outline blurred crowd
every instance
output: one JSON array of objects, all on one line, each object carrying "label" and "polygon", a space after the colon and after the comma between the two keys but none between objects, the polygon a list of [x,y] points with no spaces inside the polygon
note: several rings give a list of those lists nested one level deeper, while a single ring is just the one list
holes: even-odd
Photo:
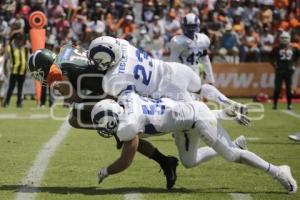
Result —
[{"label": "blurred crowd", "polygon": [[104,0],[21,0],[17,1],[3,0],[0,9],[0,35],[2,43],[5,43],[18,34],[22,34],[29,45],[28,38],[29,25],[28,20],[30,13],[39,10],[44,12],[48,18],[47,35],[47,44],[54,49],[69,41],[87,48],[91,39],[101,35],[109,35],[123,38],[148,51],[155,57],[160,58],[168,54],[168,43],[173,36],[181,33],[181,20],[186,13],[193,12],[198,15],[201,21],[201,31],[207,34],[211,40],[210,54],[213,61],[217,62],[230,56],[234,59],[227,62],[248,62],[267,61],[269,54],[281,31],[291,31],[293,44],[300,48],[300,0],[170,0],[118,0],[114,1]]},{"label": "blurred crowd", "polygon": [[[28,20],[31,13],[35,11],[43,11],[47,17],[48,21],[46,28],[47,39],[46,48],[58,52],[62,45],[71,41],[75,45],[79,45],[87,49],[91,40],[102,35],[114,36],[126,39],[136,46],[148,52],[154,57],[160,59],[168,59],[169,53],[169,43],[172,37],[182,33],[181,21],[185,14],[192,12],[199,16],[201,23],[201,31],[207,34],[211,41],[209,52],[212,62],[228,62],[232,63],[247,62],[261,62],[270,61],[270,53],[278,41],[278,37],[283,30],[291,34],[292,45],[300,49],[300,0],[168,0],[118,0],[114,1],[102,0],[2,0],[0,4],[0,64],[3,65],[4,47],[9,44],[12,50],[20,47],[20,61],[27,57],[26,48],[30,54],[29,24]],[[11,90],[17,82],[24,83],[24,63],[15,63],[19,70],[15,70],[18,76]],[[0,89],[7,70],[0,67]]]}]

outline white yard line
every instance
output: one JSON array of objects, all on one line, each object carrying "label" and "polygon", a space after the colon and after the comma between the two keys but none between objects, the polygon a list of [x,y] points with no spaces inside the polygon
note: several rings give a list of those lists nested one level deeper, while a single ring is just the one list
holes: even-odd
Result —
[{"label": "white yard line", "polygon": [[41,180],[42,180],[44,173],[46,170],[51,157],[61,142],[66,136],[68,133],[70,129],[70,127],[67,121],[64,121],[64,122],[57,131],[55,135],[46,143],[40,151],[35,160],[32,166],[25,177],[22,181],[22,186],[17,192],[15,200],[34,200],[37,194],[37,188],[39,185]]},{"label": "white yard line", "polygon": [[288,110],[279,110],[282,112],[289,115],[297,118],[300,119],[300,115],[292,111]]},{"label": "white yard line", "polygon": [[133,192],[132,193],[128,193],[124,194],[124,200],[140,200],[144,197],[143,196],[141,193]]},{"label": "white yard line", "polygon": [[250,194],[240,193],[229,193],[229,194],[232,198],[234,200],[252,200],[252,198]]},{"label": "white yard line", "polygon": [[21,120],[26,119],[46,119],[50,118],[50,115],[48,114],[34,114],[24,115],[20,115],[13,113],[10,113],[6,114],[0,114],[0,119],[23,119]]},{"label": "white yard line", "polygon": [[262,138],[254,137],[246,137],[246,140],[249,141],[257,141],[261,139]]}]

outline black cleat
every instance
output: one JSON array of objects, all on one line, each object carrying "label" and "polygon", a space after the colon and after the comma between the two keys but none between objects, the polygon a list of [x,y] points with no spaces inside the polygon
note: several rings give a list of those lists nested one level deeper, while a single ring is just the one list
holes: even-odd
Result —
[{"label": "black cleat", "polygon": [[178,165],[178,159],[175,157],[171,156],[167,156],[167,159],[163,166],[162,164],[161,167],[163,171],[165,176],[166,176],[167,186],[166,184],[167,189],[172,189],[176,181],[177,177],[176,173],[176,169]]}]

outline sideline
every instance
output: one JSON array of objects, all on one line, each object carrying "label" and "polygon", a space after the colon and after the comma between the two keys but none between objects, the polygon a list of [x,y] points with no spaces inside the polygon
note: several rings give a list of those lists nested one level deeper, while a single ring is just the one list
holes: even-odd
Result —
[{"label": "sideline", "polygon": [[47,168],[50,159],[61,142],[67,135],[68,134],[71,127],[68,123],[68,121],[64,121],[63,123],[57,131],[55,135],[45,144],[38,154],[33,164],[27,173],[27,174],[23,179],[21,183],[22,187],[17,192],[15,200],[34,200],[37,194],[37,189],[36,189],[39,185]]}]

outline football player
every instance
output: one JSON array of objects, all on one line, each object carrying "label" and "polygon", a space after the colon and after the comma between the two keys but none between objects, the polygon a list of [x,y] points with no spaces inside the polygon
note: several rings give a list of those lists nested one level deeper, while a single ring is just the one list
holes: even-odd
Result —
[{"label": "football player", "polygon": [[236,105],[237,109],[243,114],[246,114],[247,110],[245,106],[231,100],[226,97],[213,86],[208,84],[201,85],[201,81],[200,77],[184,64],[172,62],[165,62],[160,60],[154,59],[145,52],[132,46],[128,41],[107,36],[102,36],[93,40],[89,46],[88,55],[89,60],[95,64],[99,70],[106,71],[102,84],[104,92],[112,96],[116,97],[123,91],[129,87],[134,87],[137,93],[143,96],[150,96],[154,98],[158,98],[164,96],[176,100],[190,101],[193,100],[191,93],[195,93],[204,96],[208,99],[218,103],[224,106]]},{"label": "football player", "polygon": [[[141,96],[149,96],[153,98],[168,97],[174,100],[185,101],[192,101],[194,97],[190,93],[196,93],[201,95],[205,94],[205,98],[216,102],[227,107],[230,106],[234,107],[240,114],[237,121],[242,124],[247,116],[245,115],[247,111],[246,107],[227,98],[213,86],[209,84],[205,84],[201,85],[201,81],[200,77],[184,64],[173,62],[164,62],[160,60],[154,59],[145,52],[132,46],[126,40],[113,38],[108,36],[102,36],[93,40],[89,46],[88,57],[90,61],[97,65],[99,70],[106,71],[102,84],[104,92],[116,98],[123,91],[127,89],[133,90]],[[185,138],[179,137],[183,134],[174,133],[175,141],[186,143],[188,146],[193,138],[192,134],[187,131],[184,133]],[[201,153],[205,160],[218,155],[212,148],[207,148],[207,150]],[[245,143],[244,137],[239,137],[236,141],[237,145]]]},{"label": "football player", "polygon": [[[297,184],[293,177],[289,166],[285,165],[281,166],[277,166],[267,162],[255,154],[247,150],[240,149],[233,144],[224,128],[218,123],[216,115],[202,102],[198,101],[185,102],[175,101],[168,98],[153,99],[142,97],[131,91],[124,91],[119,97],[117,102],[108,99],[98,102],[94,107],[92,111],[92,118],[95,128],[104,135],[111,136],[116,135],[120,140],[124,142],[121,155],[118,159],[107,167],[101,168],[98,175],[99,182],[102,182],[107,176],[118,173],[129,167],[133,159],[139,143],[139,134],[145,134],[149,136],[159,135],[171,132],[179,132],[180,137],[184,138],[184,132],[190,130],[192,137],[189,141],[188,150],[186,145],[181,140],[176,144],[182,163],[188,167],[193,167],[205,162],[201,154],[202,148],[197,148],[201,139],[209,146],[213,148],[218,154],[228,161],[233,162],[240,163],[257,168],[271,175],[282,184],[289,194],[297,192]],[[217,111],[226,114],[227,112],[225,108],[225,112]],[[239,114],[235,111],[234,114]]]},{"label": "football player", "polygon": [[[67,45],[62,47],[58,55],[54,54],[52,51],[45,49],[38,50],[33,54],[30,57],[28,61],[28,68],[34,78],[46,85],[56,88],[62,95],[66,97],[66,101],[73,104],[73,108],[69,116],[69,122],[71,126],[75,128],[94,129],[91,119],[91,111],[95,103],[102,99],[107,98],[101,87],[102,83],[102,76],[105,71],[99,71],[96,66],[95,66],[89,62],[86,56],[86,50],[74,48],[72,45]],[[165,156],[149,142],[141,139],[138,151],[147,157],[157,162],[162,169],[166,177],[167,185],[166,183],[168,189],[172,188],[176,180],[176,168],[178,164],[177,158],[170,156]],[[82,95],[84,94],[83,90],[87,90],[91,93],[87,95]],[[121,148],[121,144],[117,139],[117,144],[118,148]],[[65,83],[70,83],[71,85],[67,84]]]},{"label": "football player", "polygon": [[171,40],[170,45],[170,62],[178,62],[186,65],[190,67],[196,74],[200,75],[200,69],[202,65],[204,66],[205,78],[206,83],[214,84],[215,80],[213,74],[212,67],[208,53],[208,49],[210,45],[210,39],[203,33],[199,33],[200,29],[200,20],[194,13],[190,13],[185,15],[182,21],[182,26],[183,34],[174,36]]},{"label": "football player", "polygon": [[273,104],[273,109],[277,109],[277,104],[279,96],[280,97],[282,87],[282,83],[284,80],[286,88],[287,105],[287,109],[290,110],[292,109],[292,79],[295,68],[300,57],[300,51],[296,48],[291,45],[291,37],[289,33],[287,32],[282,32],[279,37],[279,45],[275,47],[272,51],[271,56],[273,60],[273,65],[275,69],[275,81]]}]

